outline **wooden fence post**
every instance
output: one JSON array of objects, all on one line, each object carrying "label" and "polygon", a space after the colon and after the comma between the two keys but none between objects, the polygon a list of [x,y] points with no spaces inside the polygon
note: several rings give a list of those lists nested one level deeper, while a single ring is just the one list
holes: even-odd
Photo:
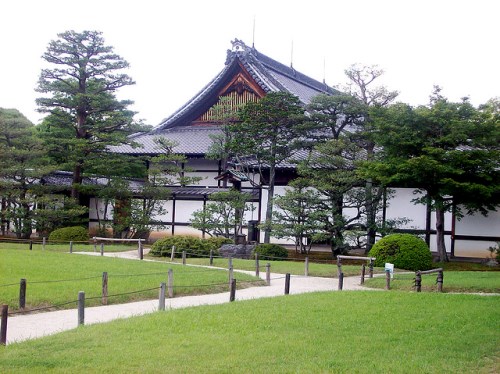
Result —
[{"label": "wooden fence post", "polygon": [[29,245],[29,250],[31,251],[33,247],[33,241],[30,240]]},{"label": "wooden fence post", "polygon": [[440,270],[438,273],[437,278],[437,282],[438,292],[444,292],[442,291],[443,283],[443,276],[444,278],[443,270]]},{"label": "wooden fence post", "polygon": [[138,245],[139,259],[142,260],[143,260],[143,251],[142,240],[140,239],[139,238]]},{"label": "wooden fence post", "polygon": [[84,325],[85,313],[85,293],[84,291],[80,291],[78,294],[78,325]]},{"label": "wooden fence post", "polygon": [[7,332],[8,312],[8,305],[3,304],[2,307],[1,317],[0,338],[0,345],[6,345],[7,339]]},{"label": "wooden fence post", "polygon": [[284,294],[287,295],[289,294],[290,288],[290,273],[286,273],[285,280],[285,287]]},{"label": "wooden fence post", "polygon": [[342,271],[339,275],[338,288],[339,291],[343,290],[343,284],[344,274]]},{"label": "wooden fence post", "polygon": [[341,266],[342,266],[341,258],[337,257],[337,266],[338,276],[340,279],[341,272],[342,274],[342,270]]},{"label": "wooden fence post", "polygon": [[309,258],[307,255],[305,258],[305,269],[304,274],[305,276],[309,276]]},{"label": "wooden fence post", "polygon": [[415,274],[415,284],[416,290],[417,292],[421,292],[421,272],[419,271],[418,270]]},{"label": "wooden fence post", "polygon": [[255,276],[258,277],[260,276],[259,261],[259,255],[256,251],[255,256]]},{"label": "wooden fence post", "polygon": [[173,298],[174,294],[173,289],[173,269],[169,269],[168,272],[168,294],[169,298]]},{"label": "wooden fence post", "polygon": [[165,297],[166,285],[163,281],[160,285],[159,300],[159,309],[160,311],[164,311],[165,309]]},{"label": "wooden fence post", "polygon": [[209,265],[212,266],[213,266],[213,251],[211,248],[210,253]]},{"label": "wooden fence post", "polygon": [[174,262],[175,254],[175,245],[173,245],[171,249],[171,262]]},{"label": "wooden fence post", "polygon": [[102,275],[102,305],[107,305],[108,303],[108,274],[107,272],[103,272]]},{"label": "wooden fence post", "polygon": [[100,255],[103,256],[104,254],[104,243],[101,243],[100,246]]},{"label": "wooden fence post", "polygon": [[97,241],[96,237],[93,237],[93,242],[94,252],[97,252]]},{"label": "wooden fence post", "polygon": [[234,278],[233,275],[233,268],[232,263],[229,268],[229,284],[231,285],[232,282]]},{"label": "wooden fence post", "polygon": [[185,265],[186,265],[186,251],[182,251],[182,264]]},{"label": "wooden fence post", "polygon": [[19,301],[19,307],[20,309],[24,309],[25,308],[26,300],[26,279],[22,278],[20,281]]},{"label": "wooden fence post", "polygon": [[373,259],[370,259],[369,266],[369,278],[373,278],[373,274],[374,268],[373,270],[374,266]]},{"label": "wooden fence post", "polygon": [[391,274],[390,270],[386,270],[386,283],[385,288],[386,290],[390,290],[390,280]]},{"label": "wooden fence post", "polygon": [[230,288],[230,302],[233,302],[235,300],[236,284],[236,279],[234,279],[231,281]]},{"label": "wooden fence post", "polygon": [[73,251],[73,241],[70,241],[69,246],[69,253],[72,253]]},{"label": "wooden fence post", "polygon": [[266,266],[266,280],[267,286],[270,286],[271,285],[270,270],[270,265],[271,267],[270,263],[267,263]]},{"label": "wooden fence post", "polygon": [[361,274],[361,279],[360,284],[363,285],[365,280],[365,276],[366,266],[365,264],[362,265]]},{"label": "wooden fence post", "polygon": [[42,237],[42,250],[45,250],[46,244],[46,237]]}]

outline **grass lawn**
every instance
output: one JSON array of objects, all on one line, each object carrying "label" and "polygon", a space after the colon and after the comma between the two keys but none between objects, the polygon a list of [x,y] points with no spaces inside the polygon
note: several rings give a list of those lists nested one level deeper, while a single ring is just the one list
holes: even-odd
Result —
[{"label": "grass lawn", "polygon": [[366,291],[362,292],[337,292],[294,295],[162,312],[100,325],[87,326],[45,338],[0,347],[0,373],[18,372],[125,372],[240,373],[461,373],[492,373],[500,371],[500,296],[487,297],[474,295]]},{"label": "grass lawn", "polygon": [[[112,295],[144,290],[151,290],[121,296],[109,297],[108,303],[113,304],[154,298],[158,297],[158,288],[161,282],[167,282],[167,273],[169,268],[173,268],[174,280],[174,292],[176,296],[220,292],[228,290],[228,272],[223,270],[198,268],[160,262],[141,261],[83,255],[38,250],[0,249],[0,304],[9,304],[9,312],[19,307],[19,283],[21,278],[27,278],[26,309],[62,304],[77,299],[78,291],[85,291],[88,305],[100,305],[102,292],[102,272],[108,272],[108,294]],[[249,275],[235,273],[234,277],[238,280],[237,285],[243,287],[264,283]],[[72,303],[62,308],[75,308],[77,303]]]},{"label": "grass lawn", "polygon": [[[265,273],[266,269],[266,264],[270,262],[270,268],[271,272],[283,274],[288,273],[295,275],[304,275],[305,271],[305,263],[302,261],[279,261],[259,260],[260,273]],[[328,263],[315,263],[310,259],[309,266],[309,276],[326,277],[337,277],[337,268],[336,264]],[[233,268],[236,269],[255,271],[255,260],[251,260],[233,259]],[[361,274],[361,265],[341,265],[345,276],[356,276]],[[187,258],[187,264],[209,265],[209,258]],[[228,268],[228,258],[214,258],[213,266]],[[384,268],[374,268],[374,273],[384,273]],[[176,258],[175,262],[181,262],[181,259]],[[368,276],[368,267],[366,267],[366,276]],[[150,257],[154,259],[159,257]]]},{"label": "grass lawn", "polygon": [[[125,251],[138,250],[137,242],[133,244],[125,243],[114,244],[104,243],[104,252],[121,252]],[[73,252],[100,252],[100,242],[94,249],[94,245],[87,242],[73,242]],[[65,252],[69,253],[70,249],[69,243],[59,243],[47,242],[44,250],[56,252]],[[0,250],[7,249],[30,249],[30,243],[26,241],[20,242],[0,242]],[[43,244],[40,242],[33,242],[32,247],[33,250],[43,250]]]},{"label": "grass lawn", "polygon": [[[443,274],[443,292],[473,292],[500,293],[500,272],[496,271],[449,271],[445,270]],[[391,281],[391,289],[410,291],[414,289],[414,273],[410,274],[398,274],[396,273]],[[436,282],[437,274],[422,275],[422,292],[437,291],[437,286]],[[385,277],[378,277],[380,278],[367,279],[364,284],[369,287],[380,288],[385,288]]]}]

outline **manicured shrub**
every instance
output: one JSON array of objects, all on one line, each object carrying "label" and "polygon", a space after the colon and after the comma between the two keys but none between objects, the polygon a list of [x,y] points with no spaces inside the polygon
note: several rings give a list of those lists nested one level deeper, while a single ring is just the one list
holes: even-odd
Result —
[{"label": "manicured shrub", "polygon": [[422,239],[410,234],[393,234],[383,238],[375,243],[368,255],[376,258],[375,262],[375,266],[383,267],[385,263],[393,263],[396,268],[416,271],[419,270],[427,270],[432,268],[432,255],[427,245]]},{"label": "manicured shrub", "polygon": [[255,248],[253,252],[254,254],[257,253],[259,254],[259,258],[263,259],[278,260],[288,257],[288,253],[287,249],[282,246],[275,244],[258,244]]},{"label": "manicured shrub", "polygon": [[203,239],[191,236],[177,235],[179,236],[172,236],[166,237],[157,241],[152,245],[150,253],[155,256],[170,256],[172,247],[175,245],[176,257],[181,257],[182,251],[186,251],[187,257],[204,257],[210,255],[210,250],[213,250],[213,255],[218,255],[220,246],[225,243],[232,243],[231,239],[223,238],[215,238]]},{"label": "manicured shrub", "polygon": [[60,228],[53,231],[49,234],[49,241],[89,241],[89,236],[88,231],[86,228],[79,226],[74,226],[70,227]]},{"label": "manicured shrub", "polygon": [[234,242],[233,240],[228,238],[222,237],[210,237],[206,239],[205,239],[212,247],[214,250],[218,250],[223,244],[233,244]]}]

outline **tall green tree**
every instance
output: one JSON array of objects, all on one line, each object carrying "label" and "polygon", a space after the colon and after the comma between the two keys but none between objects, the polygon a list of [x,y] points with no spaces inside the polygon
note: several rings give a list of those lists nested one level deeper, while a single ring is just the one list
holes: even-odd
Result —
[{"label": "tall green tree", "polygon": [[[391,91],[382,85],[376,85],[377,79],[383,75],[384,71],[376,65],[371,66],[358,64],[354,64],[344,71],[349,81],[344,87],[344,91],[355,97],[366,106],[370,108],[375,108],[384,107],[392,103],[398,95],[398,91]],[[372,180],[369,177],[365,182],[365,193],[366,225],[367,229],[366,242],[366,251],[369,251],[375,242],[377,231],[376,216],[382,200],[384,190],[374,185]],[[373,125],[369,110],[367,111],[363,120],[357,122],[357,143],[364,148],[367,161],[373,159],[375,154],[375,143],[373,139]]]},{"label": "tall green tree", "polygon": [[271,233],[271,226],[276,175],[276,170],[280,163],[290,159],[301,146],[306,135],[306,129],[304,115],[304,110],[298,98],[288,93],[282,92],[274,92],[267,95],[259,101],[247,103],[240,112],[240,122],[233,123],[228,126],[231,141],[229,149],[237,161],[238,165],[249,173],[257,172],[260,176],[260,186],[268,189],[268,196],[265,219],[265,233],[264,242],[269,244]]},{"label": "tall green tree", "polygon": [[429,105],[413,108],[404,104],[395,105],[372,112],[372,118],[376,127],[376,140],[383,148],[381,159],[365,164],[365,171],[367,175],[384,183],[417,188],[421,195],[414,200],[418,203],[430,203],[436,215],[437,250],[441,261],[448,261],[444,238],[445,212],[449,211],[455,206],[457,215],[478,212],[485,214],[496,207],[500,202],[500,124],[498,110],[491,102],[479,110],[472,106],[466,99],[461,102],[450,102],[440,94],[440,89],[436,87]]},{"label": "tall green tree", "polygon": [[[123,58],[113,52],[113,48],[106,45],[100,31],[84,31],[80,33],[73,31],[67,31],[57,35],[59,39],[51,41],[42,57],[50,66],[41,71],[37,89],[44,96],[37,99],[39,110],[50,114],[50,125],[53,130],[53,137],[49,144],[55,144],[59,151],[65,150],[65,157],[73,173],[72,197],[79,199],[83,174],[92,162],[103,161],[106,155],[103,151],[107,145],[112,145],[127,142],[126,137],[137,128],[133,120],[134,113],[127,108],[132,102],[128,100],[118,100],[114,94],[119,88],[134,84],[133,80],[123,72],[129,65]],[[71,135],[63,138],[58,137],[63,132]]]},{"label": "tall green tree", "polygon": [[[43,182],[45,177],[58,168],[48,157],[44,145],[37,135],[34,125],[16,109],[0,109],[0,195],[3,199],[2,210],[2,223],[5,229],[6,222],[10,222],[18,238],[29,238],[34,228],[43,233],[49,232],[61,222],[61,218],[71,219],[83,213],[85,210],[73,207],[71,201],[62,195],[61,191],[55,186],[45,185]],[[55,217],[55,210],[59,217]]]}]

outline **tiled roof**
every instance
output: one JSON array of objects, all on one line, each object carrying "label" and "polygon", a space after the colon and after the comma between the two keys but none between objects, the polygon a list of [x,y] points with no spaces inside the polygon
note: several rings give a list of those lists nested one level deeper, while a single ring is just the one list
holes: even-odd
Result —
[{"label": "tiled roof", "polygon": [[221,134],[220,128],[215,125],[198,125],[196,126],[185,126],[166,129],[161,132],[153,132],[139,135],[131,139],[137,145],[133,146],[131,145],[111,146],[108,148],[111,152],[118,153],[145,155],[153,155],[162,153],[162,149],[156,140],[162,136],[178,145],[173,148],[174,153],[190,155],[203,155],[207,153],[212,143],[211,135]]}]

